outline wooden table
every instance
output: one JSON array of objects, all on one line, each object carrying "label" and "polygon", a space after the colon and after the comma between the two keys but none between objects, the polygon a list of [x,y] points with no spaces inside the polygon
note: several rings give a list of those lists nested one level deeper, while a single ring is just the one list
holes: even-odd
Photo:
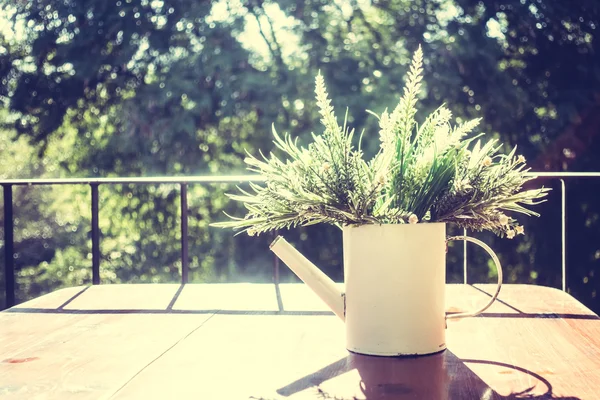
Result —
[{"label": "wooden table", "polygon": [[[0,313],[0,399],[313,399],[549,399],[600,399],[600,318],[567,294],[555,289],[524,285],[505,285],[497,303],[480,317],[449,322],[447,333],[448,350],[440,354],[416,358],[383,358],[351,354],[344,348],[344,324],[324,308],[319,299],[302,284],[281,284],[279,302],[272,284],[191,284],[183,287],[176,285],[108,285],[62,289]],[[492,286],[447,285],[448,312],[470,309],[488,299]]]}]

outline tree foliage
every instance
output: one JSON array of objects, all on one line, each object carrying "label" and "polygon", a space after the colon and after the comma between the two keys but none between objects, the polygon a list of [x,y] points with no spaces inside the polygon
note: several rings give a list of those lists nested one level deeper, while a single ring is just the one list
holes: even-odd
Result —
[{"label": "tree foliage", "polygon": [[[338,111],[348,107],[349,125],[365,127],[362,150],[370,157],[378,151],[378,121],[364,110],[369,109],[379,114],[400,98],[411,53],[421,44],[426,55],[422,69],[428,78],[419,97],[422,107],[417,120],[433,113],[441,102],[451,106],[458,124],[482,115],[481,131],[507,144],[505,152],[516,144],[536,171],[596,170],[600,127],[598,36],[600,6],[596,1],[528,0],[445,0],[305,1],[195,2],[184,0],[49,1],[16,2],[3,0],[0,7],[0,98],[2,102],[2,177],[224,174],[243,172],[245,151],[270,150],[270,127],[273,122],[306,143],[320,115],[312,99],[314,77],[321,71]],[[20,295],[23,299],[58,285],[87,282],[89,268],[89,222],[86,187],[21,188],[17,192],[18,227],[17,240]],[[176,187],[106,187],[102,187],[102,278],[113,281],[170,281],[178,275],[178,196]],[[197,280],[254,279],[270,274],[270,258],[265,249],[269,238],[235,237],[207,226],[225,211],[233,214],[242,211],[223,197],[231,187],[216,185],[190,187],[192,276]],[[517,243],[484,238],[500,253],[508,271],[508,280],[554,285],[559,284],[559,255],[547,250],[560,248],[560,217],[556,191],[539,210],[543,217],[527,223],[528,236]],[[571,290],[598,310],[596,265],[598,251],[586,238],[598,239],[598,210],[587,183],[569,182],[569,279]],[[340,241],[336,231],[314,227],[292,230],[288,236],[331,275],[341,279]],[[31,259],[24,256],[25,242],[48,250]],[[471,278],[486,280],[488,268],[476,268]],[[470,262],[486,263],[479,254],[471,254]],[[68,219],[56,224],[57,215],[70,214]]]}]

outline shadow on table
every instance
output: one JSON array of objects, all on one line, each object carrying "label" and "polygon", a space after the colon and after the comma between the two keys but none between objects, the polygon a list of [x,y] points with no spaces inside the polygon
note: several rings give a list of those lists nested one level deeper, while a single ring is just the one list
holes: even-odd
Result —
[{"label": "shadow on table", "polygon": [[[116,309],[94,308],[85,309],[63,308],[47,308],[25,307],[16,306],[1,312],[15,314],[21,313],[26,314],[83,314],[87,315],[98,314],[157,314],[159,315],[172,314],[176,315],[181,314],[185,315],[194,314],[248,315],[298,316],[317,316],[330,317],[335,315],[330,311],[304,311],[298,310],[290,311],[260,310],[239,310],[215,308],[216,309],[171,309],[167,308],[163,309],[159,308],[153,309],[132,309],[122,308]],[[574,319],[599,320],[600,318],[595,316],[582,314],[514,314],[492,313],[483,313],[476,318],[538,318],[561,319]]]},{"label": "shadow on table", "polygon": [[[508,400],[526,399],[537,400],[547,399],[580,400],[576,397],[557,397],[552,394],[552,385],[545,378],[529,370],[503,363],[480,360],[461,360],[448,350],[434,355],[412,358],[378,357],[350,353],[348,357],[344,358],[277,390],[278,395],[289,396],[312,387],[317,389],[317,398],[343,400],[365,399],[370,400],[410,399],[449,400],[455,399],[466,400],[473,399]],[[497,393],[472,371],[464,363],[472,363],[492,365],[525,374],[537,380],[539,385],[545,385],[545,394],[536,394],[536,386],[525,388],[521,391],[507,395]],[[357,369],[360,379],[360,392],[363,394],[358,397],[339,397],[339,393],[329,393],[321,384],[353,369]]]}]

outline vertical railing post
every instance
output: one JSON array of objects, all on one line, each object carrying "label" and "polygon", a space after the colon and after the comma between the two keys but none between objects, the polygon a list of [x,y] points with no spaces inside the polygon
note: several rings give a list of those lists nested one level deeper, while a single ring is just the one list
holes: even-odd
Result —
[{"label": "vertical railing post", "polygon": [[15,278],[14,255],[14,232],[13,209],[12,185],[8,184],[3,185],[4,201],[4,239],[5,261],[5,269],[4,274],[5,282],[6,308],[9,308],[15,305]]},{"label": "vertical railing post", "polygon": [[567,290],[566,267],[566,187],[564,179],[560,179],[561,183],[561,234],[562,256],[561,260],[562,282],[562,290],[566,292]]},{"label": "vertical railing post", "polygon": [[91,234],[92,240],[92,283],[96,285],[100,284],[100,240],[99,217],[99,190],[98,192],[99,184],[97,183],[91,183],[91,218],[92,230]]},{"label": "vertical railing post", "polygon": [[[467,241],[463,239],[463,283],[466,284],[468,283],[468,270],[467,249]],[[463,236],[467,236],[467,232],[466,228],[463,228]]]},{"label": "vertical railing post", "polygon": [[189,262],[188,253],[188,214],[187,191],[187,183],[180,183],[181,192],[180,190],[181,204],[181,257],[182,257],[181,261],[182,265],[181,274],[181,283],[184,284],[188,283]]}]

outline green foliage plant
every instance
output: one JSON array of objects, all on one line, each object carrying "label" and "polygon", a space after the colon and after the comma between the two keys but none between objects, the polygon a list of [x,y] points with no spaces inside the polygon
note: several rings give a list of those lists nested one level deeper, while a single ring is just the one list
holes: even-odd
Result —
[{"label": "green foliage plant", "polygon": [[322,134],[312,134],[312,142],[304,148],[288,134],[280,136],[273,127],[274,145],[287,156],[284,160],[273,154],[259,158],[249,155],[245,160],[250,169],[264,177],[264,184],[251,183],[249,191],[238,188],[240,193],[227,195],[232,199],[243,203],[248,211],[244,218],[229,216],[232,220],[213,224],[217,227],[232,228],[253,235],[273,230],[324,223],[342,227],[347,225],[446,222],[477,231],[486,230],[511,238],[524,232],[523,226],[506,213],[540,216],[526,207],[542,202],[549,189],[544,188],[524,190],[523,185],[534,177],[527,174],[525,158],[516,154],[516,146],[508,155],[499,153],[502,147],[494,138],[482,143],[481,134],[466,138],[481,122],[477,119],[451,126],[452,113],[444,104],[427,116],[420,126],[416,121],[418,94],[421,89],[423,52],[420,47],[414,54],[407,77],[403,95],[393,111],[374,114],[379,120],[380,149],[373,159],[365,161],[361,148],[362,134],[357,147],[353,146],[355,131],[347,126],[347,113],[342,127],[338,123],[321,74],[316,77],[316,100],[324,130]]}]

